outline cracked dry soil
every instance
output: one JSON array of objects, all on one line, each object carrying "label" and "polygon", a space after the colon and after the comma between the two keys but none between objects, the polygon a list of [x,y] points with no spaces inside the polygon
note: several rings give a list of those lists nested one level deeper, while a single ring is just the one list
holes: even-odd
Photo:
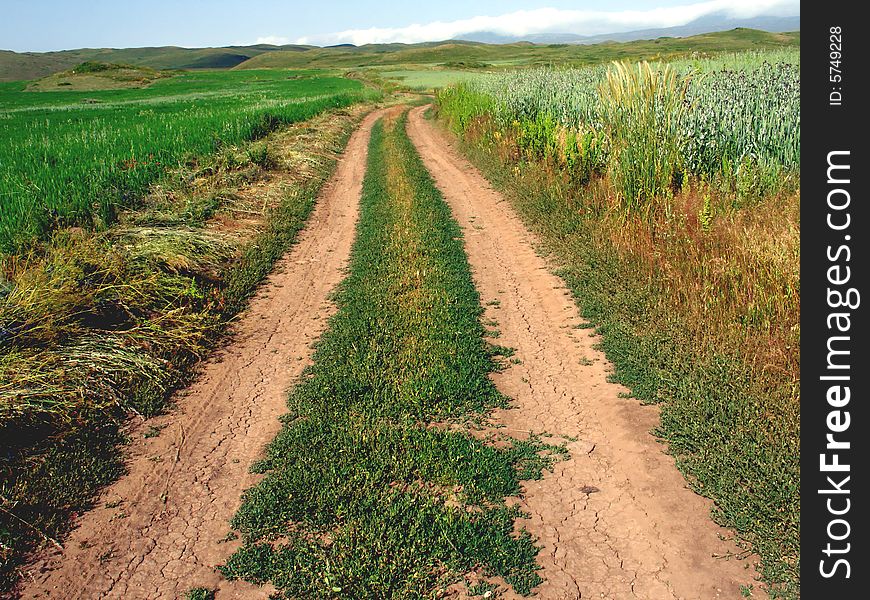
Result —
[{"label": "cracked dry soil", "polygon": [[526,482],[524,498],[517,500],[531,518],[521,524],[537,537],[542,548],[538,559],[545,582],[535,590],[539,598],[550,600],[603,599],[696,600],[741,598],[740,586],[756,583],[752,598],[761,597],[750,560],[730,558],[741,551],[710,518],[711,501],[693,493],[660,443],[649,433],[658,423],[658,409],[619,395],[628,389],[607,381],[609,364],[586,329],[575,328],[583,322],[564,282],[551,272],[552,266],[534,251],[537,243],[505,200],[468,161],[459,155],[445,135],[422,116],[426,106],[411,110],[407,131],[460,225],[474,280],[486,308],[485,319],[498,322],[500,344],[514,348],[520,363],[492,376],[498,388],[515,401],[512,408],[499,411],[494,418],[516,437],[526,432],[543,432],[578,440],[567,443],[572,458],[558,464],[539,481]]},{"label": "cracked dry soil", "polygon": [[236,581],[227,582],[215,570],[241,543],[226,539],[230,520],[240,505],[242,492],[258,481],[248,470],[280,428],[279,416],[286,411],[286,392],[310,360],[312,343],[318,338],[334,308],[328,296],[343,277],[354,236],[371,127],[383,111],[369,114],[352,136],[334,174],[323,189],[312,214],[291,250],[282,258],[232,329],[232,339],[205,364],[195,383],[185,391],[169,414],[150,420],[147,424],[163,428],[159,435],[146,440],[141,432],[134,432],[128,474],[107,489],[94,509],[81,517],[62,551],[51,552],[31,567],[20,591],[23,598],[142,599],[182,599],[189,589],[199,586],[217,590],[217,599],[267,598],[271,590]]}]

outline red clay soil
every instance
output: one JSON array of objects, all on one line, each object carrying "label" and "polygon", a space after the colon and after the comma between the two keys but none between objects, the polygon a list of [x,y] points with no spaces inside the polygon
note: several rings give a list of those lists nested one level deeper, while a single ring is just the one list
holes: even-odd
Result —
[{"label": "red clay soil", "polygon": [[619,395],[627,389],[606,380],[611,368],[587,329],[576,329],[584,321],[563,282],[551,272],[552,265],[535,252],[536,242],[509,205],[452,146],[446,135],[422,117],[425,106],[412,110],[407,127],[410,136],[465,233],[464,242],[476,284],[484,303],[499,301],[486,309],[486,318],[498,321],[499,343],[514,348],[521,363],[493,376],[499,389],[516,401],[513,408],[501,411],[495,417],[514,437],[529,432],[545,432],[569,438],[570,459],[559,463],[539,481],[527,482],[520,506],[532,516],[522,523],[543,545],[538,559],[545,582],[535,592],[546,600],[604,598],[615,600],[638,598],[651,600],[741,598],[740,586],[756,583],[752,598],[762,597],[750,560],[737,560],[738,548],[728,540],[730,534],[710,519],[711,502],[691,491],[662,444],[649,433],[658,424],[658,409]]},{"label": "red clay soil", "polygon": [[134,433],[128,474],[106,490],[95,509],[82,516],[65,544],[65,549],[43,557],[30,569],[19,590],[24,598],[71,598],[178,599],[194,586],[217,590],[217,598],[266,598],[271,589],[225,580],[214,570],[240,545],[238,541],[226,541],[230,520],[239,507],[242,493],[259,479],[248,470],[280,428],[279,416],[286,411],[286,392],[309,361],[313,345],[334,310],[328,296],[343,277],[353,240],[371,127],[383,110],[368,115],[350,140],[333,178],[325,186],[313,212],[294,247],[279,263],[232,329],[232,340],[205,364],[196,382],[177,398],[175,410],[146,424],[164,428],[156,437],[144,438],[144,426]]}]

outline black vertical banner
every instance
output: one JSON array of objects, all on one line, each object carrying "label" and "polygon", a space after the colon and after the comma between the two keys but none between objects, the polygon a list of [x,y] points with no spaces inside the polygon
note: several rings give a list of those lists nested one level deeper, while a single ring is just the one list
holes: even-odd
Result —
[{"label": "black vertical banner", "polygon": [[868,495],[867,459],[870,424],[867,407],[870,370],[867,314],[870,304],[867,276],[870,256],[867,251],[870,223],[867,207],[867,182],[870,177],[866,112],[870,103],[866,87],[867,23],[859,14],[862,3],[802,2],[801,64],[801,307],[801,596],[807,599],[825,598],[845,600],[869,597],[870,563],[867,550],[870,538],[867,527]]}]

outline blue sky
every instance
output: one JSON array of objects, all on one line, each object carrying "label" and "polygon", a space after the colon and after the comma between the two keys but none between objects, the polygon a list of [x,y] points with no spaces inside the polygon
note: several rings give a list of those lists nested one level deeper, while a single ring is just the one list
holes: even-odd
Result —
[{"label": "blue sky", "polygon": [[382,2],[355,0],[290,2],[274,0],[202,0],[186,1],[156,0],[133,2],[101,0],[80,1],[46,0],[2,0],[0,27],[0,49],[20,51],[44,51],[88,47],[128,47],[174,45],[193,47],[235,44],[299,42],[317,44],[440,40],[480,29],[512,34],[538,33],[550,31],[591,34],[684,24],[697,16],[725,10],[733,16],[755,16],[759,14],[799,15],[798,0],[570,0],[485,0],[481,1],[453,0]]}]

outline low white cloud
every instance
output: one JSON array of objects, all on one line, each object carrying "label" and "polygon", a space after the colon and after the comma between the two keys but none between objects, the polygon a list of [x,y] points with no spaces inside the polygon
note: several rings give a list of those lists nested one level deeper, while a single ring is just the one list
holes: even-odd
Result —
[{"label": "low white cloud", "polygon": [[270,35],[266,36],[258,37],[255,43],[258,44],[266,44],[279,46],[284,45],[291,43],[290,38],[274,35]]},{"label": "low white cloud", "polygon": [[303,37],[296,40],[298,44],[328,45],[346,43],[361,45],[369,43],[412,43],[450,39],[474,32],[486,31],[504,35],[517,36],[540,33],[572,33],[582,35],[592,35],[644,29],[680,26],[707,15],[723,14],[733,18],[750,18],[762,15],[777,16],[799,15],[799,0],[711,0],[681,6],[655,8],[646,10],[609,11],[587,10],[568,10],[549,8],[519,11],[497,16],[477,16],[460,20],[409,25],[405,27],[356,29]]}]

